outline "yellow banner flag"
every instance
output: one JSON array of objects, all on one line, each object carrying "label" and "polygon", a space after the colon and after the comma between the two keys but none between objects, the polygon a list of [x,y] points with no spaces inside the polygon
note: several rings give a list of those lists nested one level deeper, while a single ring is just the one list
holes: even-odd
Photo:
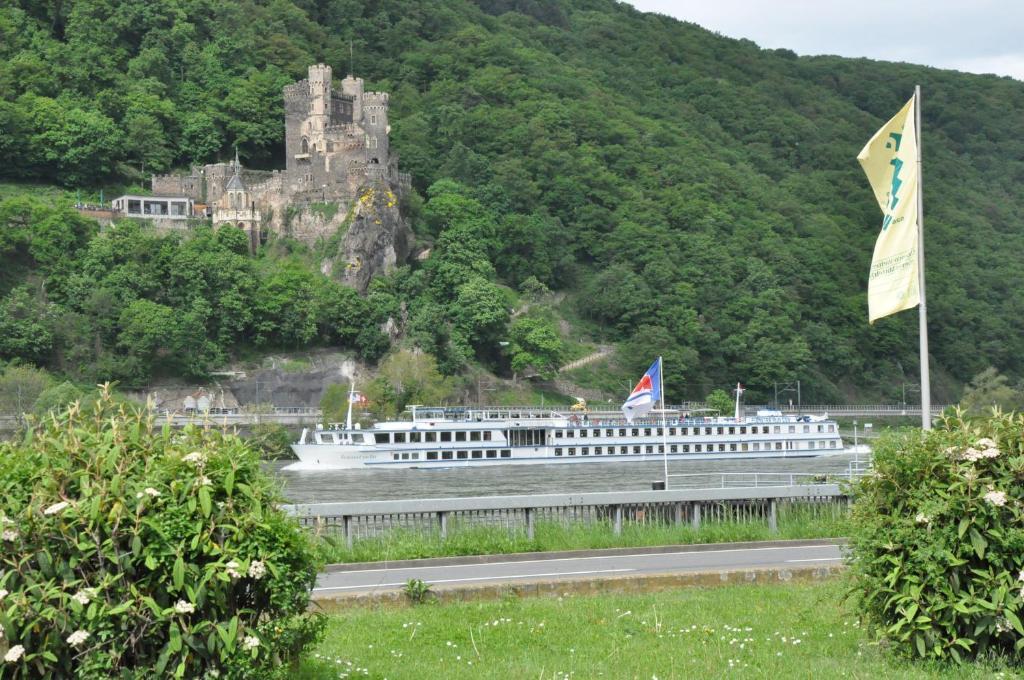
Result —
[{"label": "yellow banner flag", "polygon": [[881,231],[875,245],[868,286],[869,320],[872,323],[879,318],[916,306],[920,303],[918,254],[918,144],[915,132],[915,99],[911,100],[871,138],[857,157],[868,178],[884,216]]}]

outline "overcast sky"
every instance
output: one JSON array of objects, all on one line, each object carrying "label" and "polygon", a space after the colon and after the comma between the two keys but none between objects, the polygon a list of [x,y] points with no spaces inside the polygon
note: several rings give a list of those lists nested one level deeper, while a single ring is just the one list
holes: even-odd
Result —
[{"label": "overcast sky", "polygon": [[1024,80],[1024,0],[627,0],[640,10],[661,13],[692,22],[730,37],[749,39],[766,48],[788,48],[802,55],[828,54],[908,62],[977,73],[994,73]]}]

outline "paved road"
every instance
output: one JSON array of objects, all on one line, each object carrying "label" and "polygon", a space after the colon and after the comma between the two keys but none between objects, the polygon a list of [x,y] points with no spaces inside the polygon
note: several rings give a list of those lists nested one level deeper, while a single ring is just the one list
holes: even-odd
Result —
[{"label": "paved road", "polygon": [[314,595],[328,596],[334,593],[368,593],[401,589],[409,579],[420,579],[432,585],[449,587],[461,585],[512,583],[534,580],[550,581],[623,575],[772,568],[837,564],[842,561],[839,545],[834,544],[819,544],[732,548],[726,547],[694,550],[682,548],[678,551],[654,554],[644,553],[506,561],[477,564],[414,566],[402,565],[396,568],[373,568],[321,573]]}]

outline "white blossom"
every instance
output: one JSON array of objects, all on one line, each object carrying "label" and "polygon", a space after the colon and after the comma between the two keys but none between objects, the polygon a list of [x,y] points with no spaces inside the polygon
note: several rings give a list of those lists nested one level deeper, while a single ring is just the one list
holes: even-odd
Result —
[{"label": "white blossom", "polygon": [[66,638],[66,642],[73,647],[77,647],[83,643],[90,637],[90,633],[81,629],[74,632]]},{"label": "white blossom", "polygon": [[982,453],[980,450],[970,447],[963,452],[960,457],[962,460],[966,460],[970,462],[974,462],[978,460],[982,457]]},{"label": "white blossom", "polygon": [[11,529],[7,529],[2,531],[2,537],[3,541],[14,542],[18,537],[17,531]]},{"label": "white blossom", "polygon": [[205,475],[200,475],[196,481],[196,486],[211,486],[212,484],[210,478]]},{"label": "white blossom", "polygon": [[0,624],[0,640],[2,640],[4,635],[4,628],[2,624]]},{"label": "white blossom", "polygon": [[238,572],[239,563],[234,560],[230,560],[225,566],[225,570],[228,575],[233,579],[237,579],[242,577],[242,573]]},{"label": "white blossom", "polygon": [[981,448],[996,448],[996,442],[989,438],[982,438],[977,441],[976,445]]},{"label": "white blossom", "polygon": [[23,645],[15,645],[8,650],[4,657],[4,661],[10,663],[16,662],[21,658],[25,651]]},{"label": "white blossom", "polygon": [[174,607],[175,612],[179,614],[189,614],[194,612],[195,608],[193,604],[185,600],[178,600]]},{"label": "white blossom", "polygon": [[95,588],[85,588],[78,591],[71,597],[73,599],[83,606],[87,605],[92,599],[96,597],[97,591]]},{"label": "white blossom", "polygon": [[930,524],[932,520],[929,516],[926,515],[922,512],[918,512],[915,518],[915,522],[919,524]]},{"label": "white blossom", "polygon": [[991,490],[984,495],[984,500],[995,506],[1000,507],[1005,505],[1007,501],[1007,496],[1005,492],[993,490]]},{"label": "white blossom", "polygon": [[266,574],[266,565],[261,561],[257,560],[253,560],[250,565],[248,571],[249,576],[256,580],[262,579]]},{"label": "white blossom", "polygon": [[15,522],[14,521],[4,515],[0,514],[0,525],[5,524],[12,524]]},{"label": "white blossom", "polygon": [[985,449],[981,451],[981,456],[985,458],[994,458],[998,457],[1001,453],[998,448],[992,447]]},{"label": "white blossom", "polygon": [[243,648],[246,650],[250,650],[254,649],[260,645],[260,641],[258,637],[254,636],[246,636],[243,641]]},{"label": "white blossom", "polygon": [[9,591],[5,589],[0,589],[0,601],[2,601],[9,593]]},{"label": "white blossom", "polygon": [[160,492],[156,489],[151,487],[144,488],[144,493],[149,496],[154,498],[160,496]]},{"label": "white blossom", "polygon": [[[1018,577],[1018,581],[1024,582],[1024,569],[1022,569],[1019,574]],[[2,600],[2,595],[0,595],[0,600]],[[1,592],[6,593],[6,590]]]},{"label": "white blossom", "polygon": [[191,463],[201,468],[206,462],[206,457],[201,451],[195,451],[188,454],[182,458],[183,461]]},{"label": "white blossom", "polygon": [[70,505],[70,503],[66,501],[62,501],[49,506],[44,511],[44,515],[53,515],[58,513],[62,511]]},{"label": "white blossom", "polygon": [[1001,617],[996,620],[996,632],[1001,633],[1009,632],[1011,629],[1011,625],[1006,617]]}]

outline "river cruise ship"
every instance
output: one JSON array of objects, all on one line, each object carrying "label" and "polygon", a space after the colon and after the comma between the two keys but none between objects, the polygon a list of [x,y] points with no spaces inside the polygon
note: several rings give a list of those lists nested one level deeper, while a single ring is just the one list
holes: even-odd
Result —
[{"label": "river cruise ship", "polygon": [[845,450],[835,421],[824,416],[784,415],[776,411],[760,411],[753,417],[701,417],[677,410],[629,421],[616,413],[564,413],[526,409],[412,408],[409,420],[379,422],[364,430],[349,423],[305,429],[292,448],[302,464],[336,468],[435,468],[539,464],[578,464],[640,461],[805,457],[839,454]]}]

